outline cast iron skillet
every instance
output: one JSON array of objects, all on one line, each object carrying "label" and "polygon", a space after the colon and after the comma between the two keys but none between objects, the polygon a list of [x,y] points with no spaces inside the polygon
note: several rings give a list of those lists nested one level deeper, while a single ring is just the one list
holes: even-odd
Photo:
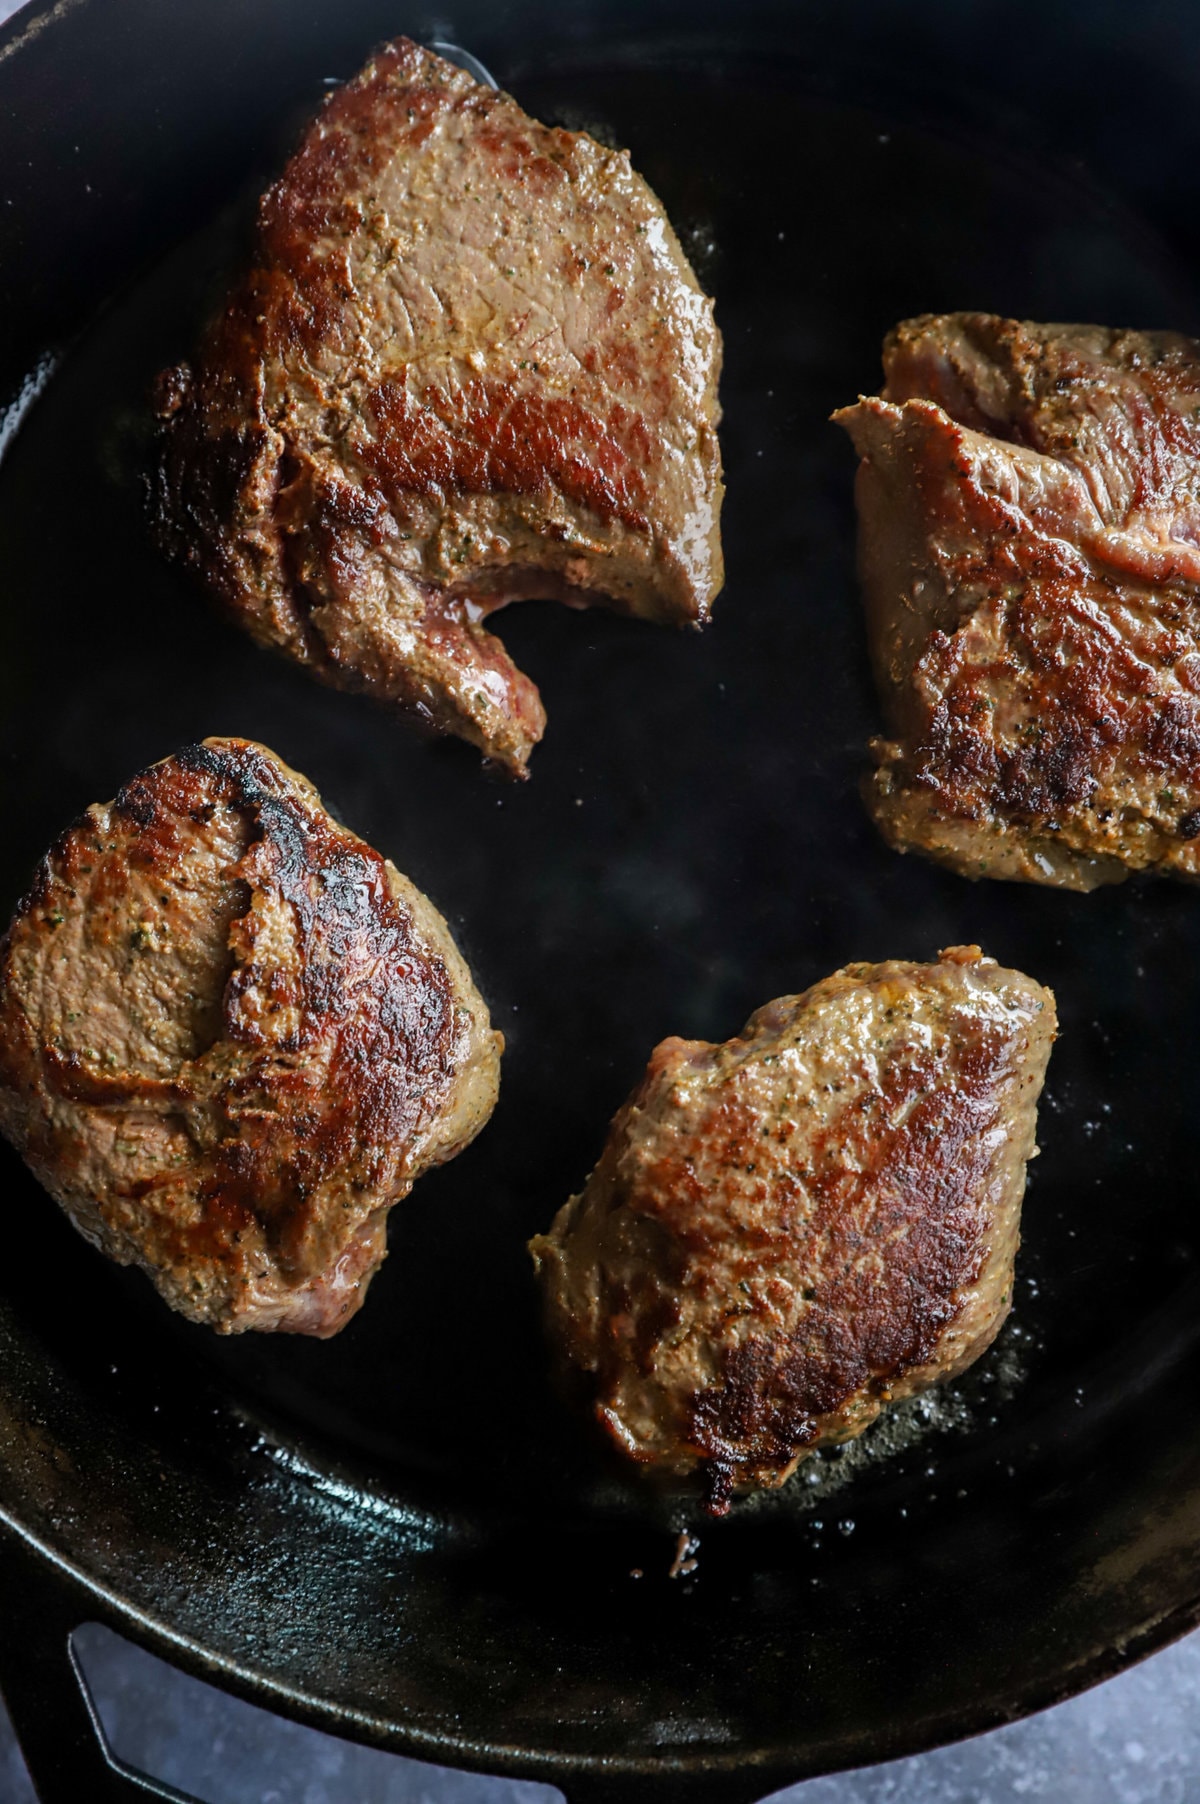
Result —
[{"label": "cast iron skillet", "polygon": [[[509,1042],[500,1110],[478,1144],[395,1213],[391,1257],[356,1323],[328,1346],[263,1336],[225,1342],[170,1318],[141,1279],[100,1261],[7,1154],[0,1326],[1,1681],[46,1804],[121,1795],[134,1782],[102,1764],[67,1653],[68,1630],[96,1616],[229,1689],[325,1728],[445,1763],[546,1779],[579,1800],[750,1800],[794,1778],[930,1746],[1049,1704],[1178,1635],[1200,1616],[1200,1521],[1194,1104],[1200,904],[1183,886],[1139,884],[1085,898],[967,883],[883,848],[854,792],[875,715],[852,576],[851,454],[825,415],[876,380],[881,332],[900,315],[955,306],[1197,330],[1193,178],[1200,85],[1190,6],[1116,7],[815,4],[459,0],[437,16],[403,0],[67,0],[19,15],[0,37],[0,390],[33,402],[0,467],[2,910],[54,832],[142,764],[205,732],[245,733],[273,744],[448,911]],[[551,726],[526,787],[489,784],[464,746],[422,743],[384,714],[257,652],[161,564],[145,538],[137,491],[149,377],[186,348],[242,243],[248,206],[323,91],[397,31],[466,44],[537,114],[614,133],[663,196],[717,301],[727,346],[728,591],[703,639],[538,605],[511,611],[501,628],[547,697]],[[1029,1195],[1015,1321],[975,1374],[843,1457],[815,1460],[781,1498],[700,1530],[699,1568],[670,1579],[674,1535],[697,1516],[630,1483],[562,1414],[547,1384],[524,1241],[584,1177],[614,1109],[665,1032],[727,1037],[756,1005],[854,959],[918,955],[970,940],[1055,986],[1062,1017]]]}]

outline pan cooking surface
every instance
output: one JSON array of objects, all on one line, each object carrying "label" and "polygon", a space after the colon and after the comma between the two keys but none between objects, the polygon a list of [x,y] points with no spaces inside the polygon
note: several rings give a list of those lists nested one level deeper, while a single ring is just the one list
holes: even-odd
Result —
[{"label": "pan cooking surface", "polygon": [[[5,1148],[1,1165],[17,1238],[2,1326],[12,1393],[0,1418],[6,1497],[48,1542],[230,1665],[328,1709],[365,1712],[348,1726],[444,1757],[501,1762],[605,1753],[735,1764],[768,1751],[790,1772],[897,1751],[1065,1690],[1149,1621],[1150,1569],[1127,1550],[1155,1509],[1159,1564],[1191,1558],[1193,1454],[1174,1440],[1194,1354],[1193,1102],[1179,1075],[1200,1069],[1197,898],[1182,885],[1134,883],[1086,897],[966,882],[882,846],[856,797],[868,737],[878,727],[853,572],[852,451],[827,414],[878,383],[881,335],[908,313],[970,307],[1027,317],[1200,330],[1195,294],[1151,232],[1081,180],[935,121],[837,101],[783,62],[612,56],[507,78],[529,111],[627,144],[679,229],[725,332],[726,589],[703,637],[533,603],[506,611],[497,629],[541,687],[550,723],[526,786],[490,782],[462,744],[424,742],[378,707],[329,691],[249,645],[149,545],[138,502],[148,388],[157,368],[186,353],[239,255],[264,167],[201,234],[176,245],[117,298],[54,370],[0,465],[6,651],[0,674],[6,912],[55,831],[143,764],[210,732],[260,738],[314,780],[335,812],[396,862],[446,912],[508,1043],[498,1112],[477,1143],[393,1212],[389,1256],[360,1316],[331,1344],[256,1335],[225,1341],[170,1317],[141,1277],[109,1267],[75,1236]],[[970,941],[1055,988],[1061,1018],[1027,1196],[1014,1318],[982,1365],[717,1526],[627,1476],[559,1408],[548,1381],[525,1242],[584,1179],[613,1113],[664,1034],[726,1039],[756,1006],[859,958],[917,957]],[[697,1571],[666,1576],[681,1527],[701,1536]]]}]

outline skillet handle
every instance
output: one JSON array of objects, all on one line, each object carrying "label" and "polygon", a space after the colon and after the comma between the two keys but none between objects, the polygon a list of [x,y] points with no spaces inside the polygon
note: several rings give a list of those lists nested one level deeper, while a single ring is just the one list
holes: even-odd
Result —
[{"label": "skillet handle", "polygon": [[146,1804],[147,1799],[169,1800],[171,1804],[195,1804],[182,1793],[133,1772],[113,1758],[70,1644],[71,1632],[85,1621],[105,1618],[103,1606],[66,1574],[31,1553],[17,1535],[0,1526],[0,1689],[40,1804]]},{"label": "skillet handle", "polygon": [[[33,1554],[22,1538],[0,1519],[0,1689],[40,1804],[145,1804],[148,1798],[172,1804],[197,1804],[193,1798],[124,1766],[112,1754],[70,1643],[71,1634],[85,1621],[104,1620],[111,1614],[93,1593],[41,1555]],[[565,1792],[566,1804],[753,1804],[787,1779],[738,1772],[692,1771],[650,1773],[584,1773],[555,1783]],[[112,1622],[114,1629],[127,1632],[128,1624]]]}]

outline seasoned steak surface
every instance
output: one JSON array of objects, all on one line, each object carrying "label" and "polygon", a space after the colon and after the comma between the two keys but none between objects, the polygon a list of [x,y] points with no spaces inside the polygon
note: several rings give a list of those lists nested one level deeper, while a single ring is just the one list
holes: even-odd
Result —
[{"label": "seasoned steak surface", "polygon": [[0,947],[0,1128],[86,1237],[119,1262],[141,1265],[173,1308],[228,1333],[255,1327],[330,1336],[355,1313],[385,1252],[386,1213],[424,1170],[461,1150],[489,1117],[497,1092],[499,1039],[441,916],[384,858],[330,818],[310,784],[260,745],[212,738],[137,775],[110,804],[92,806],[46,856]]},{"label": "seasoned steak surface", "polygon": [[711,312],[659,204],[622,152],[529,119],[513,101],[403,38],[381,50],[354,81],[332,94],[278,183],[262,199],[256,263],[209,334],[196,365],[167,370],[159,383],[163,444],[154,503],[164,545],[196,567],[259,641],[285,650],[327,680],[394,700],[519,775],[545,724],[538,693],[481,623],[489,611],[516,597],[605,603],[662,622],[703,624],[720,583],[718,405],[720,343]]},{"label": "seasoned steak surface", "polygon": [[880,743],[868,801],[886,837],[901,850],[921,849],[969,876],[993,875],[1088,889],[1146,867],[1195,877],[1200,859],[1200,346],[1175,334],[1144,334],[1084,326],[1039,326],[980,315],[950,315],[904,322],[884,343],[885,390],[837,414],[859,450],[860,566],[877,675],[889,714],[889,737]]},{"label": "seasoned steak surface", "polygon": [[615,1119],[598,1167],[531,1248],[542,1279],[549,1332],[565,1363],[583,1377],[600,1423],[631,1458],[677,1474],[701,1470],[718,1514],[733,1488],[780,1485],[808,1450],[859,1435],[886,1404],[963,1370],[989,1345],[1009,1311],[1026,1162],[1034,1153],[1036,1105],[1056,1028],[1051,992],[968,947],[945,951],[937,964],[853,964],[802,994],[769,1003],[723,1046],[668,1038],[654,1052],[644,1079]]}]

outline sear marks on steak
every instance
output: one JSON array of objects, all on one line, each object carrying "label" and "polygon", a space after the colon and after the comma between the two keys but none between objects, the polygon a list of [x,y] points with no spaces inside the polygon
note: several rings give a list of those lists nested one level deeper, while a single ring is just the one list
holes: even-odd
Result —
[{"label": "sear marks on steak", "polygon": [[263,747],[238,739],[209,739],[141,772],[107,805],[93,805],[47,854],[0,947],[0,1128],[87,1239],[118,1262],[142,1267],[171,1307],[226,1334],[253,1328],[332,1336],[355,1314],[386,1251],[386,1214],[426,1169],[450,1158],[474,1137],[494,1108],[501,1040],[440,915],[390,863],[329,816],[312,786]]},{"label": "sear marks on steak", "polygon": [[161,543],[200,572],[258,642],[284,650],[327,681],[394,701],[436,729],[465,737],[511,775],[521,775],[545,724],[539,694],[481,622],[513,598],[555,598],[681,625],[705,623],[721,580],[717,378],[722,350],[711,312],[659,203],[622,152],[528,118],[514,101],[403,38],[379,51],[355,80],[331,95],[282,176],[261,202],[256,264],[211,329],[197,363],[165,371],[158,387],[163,440],[152,500]]},{"label": "sear marks on steak", "polygon": [[885,390],[835,414],[858,450],[859,563],[877,677],[888,715],[889,737],[877,743],[868,803],[887,840],[900,850],[919,849],[967,876],[997,876],[1088,890],[1142,868],[1196,877],[1200,863],[1200,345],[1181,336],[1019,322],[966,313],[901,323],[884,342]]},{"label": "sear marks on steak", "polygon": [[988,1347],[1009,1311],[1026,1162],[1034,1153],[1036,1106],[1057,1024],[1051,992],[968,947],[943,951],[937,964],[857,964],[756,1012],[740,1036],[722,1045],[668,1038],[653,1053],[645,1077],[616,1117],[598,1167],[531,1249],[542,1280],[549,1333],[568,1370],[582,1376],[599,1421],[626,1455],[672,1474],[702,1473],[711,1511],[723,1514],[732,1490],[780,1485],[813,1448],[860,1435],[885,1405],[962,1371]]}]

